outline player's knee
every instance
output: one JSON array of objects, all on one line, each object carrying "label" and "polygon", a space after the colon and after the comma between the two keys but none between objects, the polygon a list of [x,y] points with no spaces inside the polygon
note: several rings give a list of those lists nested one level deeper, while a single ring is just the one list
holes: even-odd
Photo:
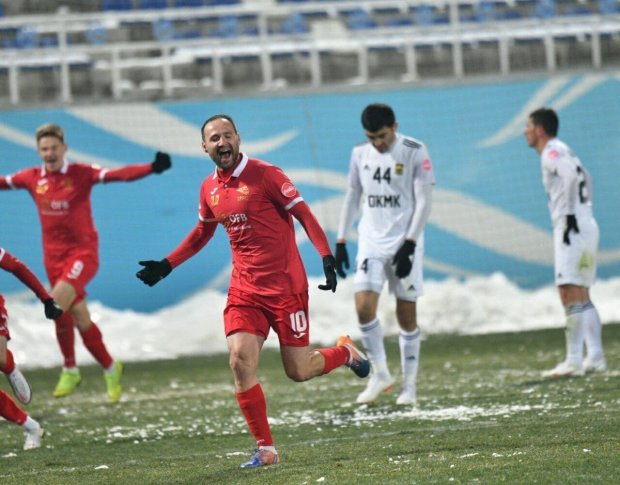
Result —
[{"label": "player's knee", "polygon": [[292,380],[296,382],[302,382],[310,379],[313,376],[306,369],[301,367],[296,366],[294,367],[289,367],[285,368],[286,375]]}]

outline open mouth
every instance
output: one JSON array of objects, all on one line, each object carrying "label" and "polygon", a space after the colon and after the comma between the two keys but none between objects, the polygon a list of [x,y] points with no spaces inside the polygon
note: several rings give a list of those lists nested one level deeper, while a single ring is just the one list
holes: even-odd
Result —
[{"label": "open mouth", "polygon": [[227,161],[231,160],[232,156],[232,150],[229,148],[226,148],[219,150],[218,153],[219,156],[222,161]]}]

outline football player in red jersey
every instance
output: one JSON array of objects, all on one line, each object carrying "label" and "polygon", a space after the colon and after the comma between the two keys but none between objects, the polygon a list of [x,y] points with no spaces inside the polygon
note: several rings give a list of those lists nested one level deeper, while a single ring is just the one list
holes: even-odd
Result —
[{"label": "football player in red jersey", "polygon": [[232,119],[227,114],[210,117],[202,126],[202,147],[216,165],[215,172],[204,180],[200,189],[198,222],[176,249],[160,261],[140,261],[144,268],[136,274],[147,285],[152,286],[165,277],[175,268],[200,251],[212,237],[218,224],[222,225],[230,240],[233,266],[224,318],[224,324],[238,404],[258,447],[251,459],[242,464],[242,468],[254,468],[278,463],[280,459],[268,424],[266,400],[257,376],[260,351],[271,329],[278,335],[282,360],[287,377],[299,382],[327,373],[340,366],[347,365],[361,378],[369,374],[369,362],[346,335],[341,337],[335,347],[311,350],[309,344],[308,281],[301,257],[296,244],[293,217],[299,221],[322,258],[326,282],[320,289],[335,291],[337,283],[334,261],[324,232],[295,186],[280,168],[240,152],[240,136]]},{"label": "football player in red jersey", "polygon": [[93,219],[90,198],[92,187],[98,183],[134,181],[154,173],[158,174],[172,167],[169,154],[157,152],[154,162],[130,165],[115,169],[108,169],[83,163],[70,163],[66,158],[68,147],[65,142],[63,128],[52,123],[41,126],[36,132],[37,151],[42,161],[42,166],[24,169],[7,176],[0,176],[0,189],[26,189],[32,197],[37,208],[42,228],[44,261],[47,274],[52,287],[51,294],[65,312],[56,322],[56,334],[64,360],[64,366],[53,396],[62,397],[71,394],[82,380],[76,364],[74,344],[74,326],[77,326],[85,346],[103,368],[109,400],[115,402],[119,401],[122,391],[120,380],[122,373],[122,364],[111,357],[104,343],[98,326],[92,322],[86,299],[86,286],[95,275],[99,267],[98,244],[98,235]]},{"label": "football player in red jersey", "polygon": [[[0,293],[0,369],[5,375],[17,399],[24,404],[29,404],[32,395],[30,386],[21,372],[17,369],[13,355],[7,346],[10,335],[8,327],[8,314],[5,308],[5,302],[3,297]],[[45,316],[50,319],[58,318],[62,314],[62,310],[37,278],[27,266],[0,246],[0,268],[11,273],[35,293],[44,305]],[[32,418],[14,402],[8,394],[0,389],[0,416],[9,421],[21,426],[24,430],[25,436],[24,450],[30,450],[40,447],[43,430],[38,422]]]}]

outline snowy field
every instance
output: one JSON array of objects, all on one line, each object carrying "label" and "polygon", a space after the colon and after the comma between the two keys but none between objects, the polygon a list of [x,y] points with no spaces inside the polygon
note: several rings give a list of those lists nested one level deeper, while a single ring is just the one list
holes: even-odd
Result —
[{"label": "snowy field", "polygon": [[[452,333],[457,334],[482,334],[502,332],[515,332],[547,328],[559,328],[563,326],[563,313],[555,287],[549,286],[533,291],[519,289],[500,273],[490,276],[466,280],[426,281],[424,290],[425,294],[419,301],[419,324],[424,334]],[[109,349],[114,357],[126,362],[173,358],[179,356],[210,354],[227,351],[223,333],[222,312],[225,305],[225,295],[211,290],[198,292],[177,305],[152,313],[140,313],[109,308],[94,300],[89,302],[94,321],[100,326]],[[60,354],[56,343],[53,323],[44,318],[42,305],[27,291],[5,295],[12,340],[9,344],[21,368],[54,367],[61,364]],[[352,279],[340,280],[336,294],[322,292],[316,288],[322,280],[310,279],[311,340],[312,344],[332,344],[340,334],[349,334],[356,340],[359,336],[353,302]],[[620,322],[620,277],[597,282],[592,291],[592,299],[597,306],[604,323]],[[381,297],[379,314],[387,335],[397,334],[397,326],[394,315],[394,298],[385,292]],[[76,336],[77,364],[89,364],[95,362]],[[277,346],[277,340],[272,333],[266,345]]]}]

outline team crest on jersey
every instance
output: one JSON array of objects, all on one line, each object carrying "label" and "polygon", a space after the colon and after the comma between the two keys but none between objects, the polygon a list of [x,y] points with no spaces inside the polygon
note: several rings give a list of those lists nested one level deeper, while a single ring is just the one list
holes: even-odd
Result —
[{"label": "team crest on jersey", "polygon": [[426,171],[430,171],[432,167],[431,161],[428,159],[424,159],[424,160],[422,163],[422,168]]},{"label": "team crest on jersey", "polygon": [[36,193],[40,195],[44,194],[48,191],[49,187],[47,181],[39,181],[37,186],[36,189]]},{"label": "team crest on jersey", "polygon": [[559,155],[559,151],[554,149],[553,149],[548,152],[548,154],[549,158],[554,159],[558,157]]},{"label": "team crest on jersey", "polygon": [[219,203],[219,194],[214,194],[210,196],[210,205],[213,206],[217,206]]},{"label": "team crest on jersey", "polygon": [[288,198],[292,197],[296,193],[296,189],[293,184],[289,182],[285,182],[282,186],[281,188],[281,192],[284,196]]},{"label": "team crest on jersey", "polygon": [[239,194],[237,198],[238,202],[239,201],[247,200],[250,194],[250,192],[249,188],[245,185],[238,188],[237,191]]},{"label": "team crest on jersey", "polygon": [[395,174],[398,175],[402,175],[404,171],[404,164],[402,163],[396,163],[395,168]]}]

